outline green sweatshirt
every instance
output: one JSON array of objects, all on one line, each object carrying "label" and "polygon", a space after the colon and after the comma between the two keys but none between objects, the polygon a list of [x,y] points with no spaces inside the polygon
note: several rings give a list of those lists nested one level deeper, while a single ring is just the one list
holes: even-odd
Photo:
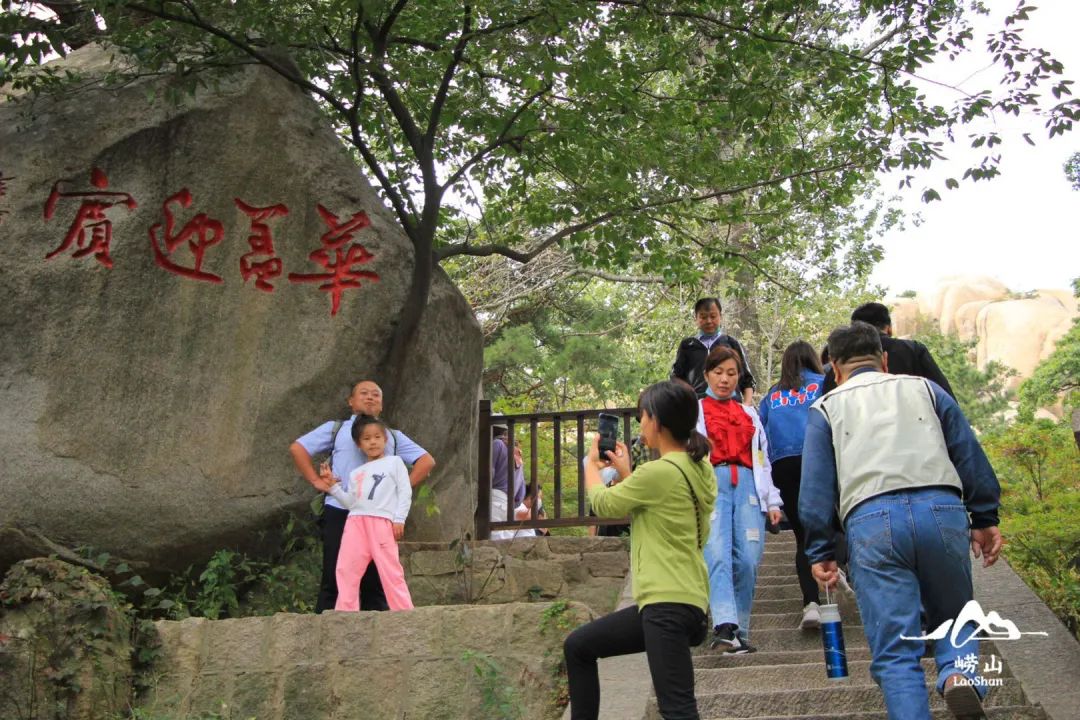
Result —
[{"label": "green sweatshirt", "polygon": [[685,474],[697,495],[702,545],[708,537],[710,520],[717,495],[716,479],[706,458],[695,463],[684,451],[665,454],[661,459],[643,464],[619,484],[610,487],[596,486],[589,489],[589,498],[593,511],[600,517],[631,517],[631,567],[633,575],[633,594],[639,608],[655,603],[670,602],[693,605],[706,610],[708,606],[708,577],[694,515],[694,502],[679,467]]}]

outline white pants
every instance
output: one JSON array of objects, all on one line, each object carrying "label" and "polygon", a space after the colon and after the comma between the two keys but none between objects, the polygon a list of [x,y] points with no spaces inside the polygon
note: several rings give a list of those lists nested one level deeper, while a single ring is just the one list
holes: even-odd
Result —
[{"label": "white pants", "polygon": [[[491,507],[490,518],[491,522],[505,522],[506,518],[508,499],[506,492],[492,488],[491,493]],[[495,540],[512,539],[515,534],[513,530],[493,530],[490,539]]]},{"label": "white pants", "polygon": [[[493,489],[491,493],[491,513],[490,518],[492,522],[505,522],[508,499],[505,492]],[[491,540],[513,539],[523,537],[536,537],[536,531],[532,529],[522,529],[518,530],[495,530],[491,532]],[[528,508],[522,503],[515,508],[515,514]]]}]

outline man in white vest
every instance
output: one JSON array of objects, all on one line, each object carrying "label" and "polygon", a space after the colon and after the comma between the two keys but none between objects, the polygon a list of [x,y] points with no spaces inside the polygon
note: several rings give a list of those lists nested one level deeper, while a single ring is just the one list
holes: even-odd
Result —
[{"label": "man in white vest", "polygon": [[[860,321],[831,333],[827,344],[839,385],[812,405],[805,438],[798,513],[805,527],[807,555],[817,581],[831,588],[838,580],[833,541],[833,516],[838,512],[849,540],[849,569],[872,658],[871,673],[883,692],[890,720],[927,720],[931,718],[921,660],[925,647],[920,609],[924,607],[930,630],[956,618],[973,595],[969,548],[987,566],[996,561],[1002,542],[997,524],[1000,489],[995,474],[959,406],[939,385],[922,377],[886,374],[888,356],[882,352],[878,330]],[[978,649],[975,625],[967,624],[960,632],[935,641],[934,651],[938,674],[937,689],[956,718],[984,718],[981,700],[986,691],[969,663],[957,661]]]}]

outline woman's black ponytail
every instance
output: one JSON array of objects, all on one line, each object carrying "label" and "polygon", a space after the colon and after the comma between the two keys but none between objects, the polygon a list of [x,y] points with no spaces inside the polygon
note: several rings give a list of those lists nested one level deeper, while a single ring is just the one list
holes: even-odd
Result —
[{"label": "woman's black ponytail", "polygon": [[674,381],[663,381],[652,385],[644,390],[639,400],[639,408],[645,411],[664,428],[668,430],[676,441],[684,443],[688,454],[696,462],[708,455],[711,446],[707,438],[696,431],[699,409],[699,403],[695,392],[685,383]]},{"label": "woman's black ponytail", "polygon": [[711,450],[711,445],[709,440],[695,429],[691,432],[691,436],[687,442],[687,452],[690,456],[692,460],[696,462],[707,456]]}]

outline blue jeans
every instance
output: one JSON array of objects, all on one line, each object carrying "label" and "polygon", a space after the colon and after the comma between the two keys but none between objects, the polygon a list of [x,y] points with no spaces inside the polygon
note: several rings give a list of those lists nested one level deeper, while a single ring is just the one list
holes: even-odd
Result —
[{"label": "blue jeans", "polygon": [[[849,568],[872,657],[871,674],[883,692],[890,720],[930,720],[930,713],[924,673],[920,665],[926,641],[901,639],[901,635],[911,637],[922,636],[921,607],[925,609],[929,632],[945,621],[955,619],[973,594],[969,544],[969,516],[958,493],[946,488],[933,487],[887,493],[858,504],[845,519],[850,554]],[[978,641],[972,638],[975,628],[968,626],[960,634],[961,647],[954,647],[949,636],[935,642],[934,648],[938,677],[937,688],[940,693],[947,678],[962,671],[955,665],[961,656],[978,652]],[[978,671],[963,673],[973,680]],[[976,689],[984,695],[985,688],[975,684]]]},{"label": "blue jeans", "polygon": [[744,641],[748,640],[751,608],[755,587],[757,568],[762,556],[764,542],[765,518],[757,496],[752,470],[738,465],[738,485],[732,487],[730,466],[723,464],[715,467],[718,493],[710,526],[710,534],[704,549],[704,557],[708,571],[710,587],[710,609],[713,627],[729,622],[738,625],[738,636]]}]

